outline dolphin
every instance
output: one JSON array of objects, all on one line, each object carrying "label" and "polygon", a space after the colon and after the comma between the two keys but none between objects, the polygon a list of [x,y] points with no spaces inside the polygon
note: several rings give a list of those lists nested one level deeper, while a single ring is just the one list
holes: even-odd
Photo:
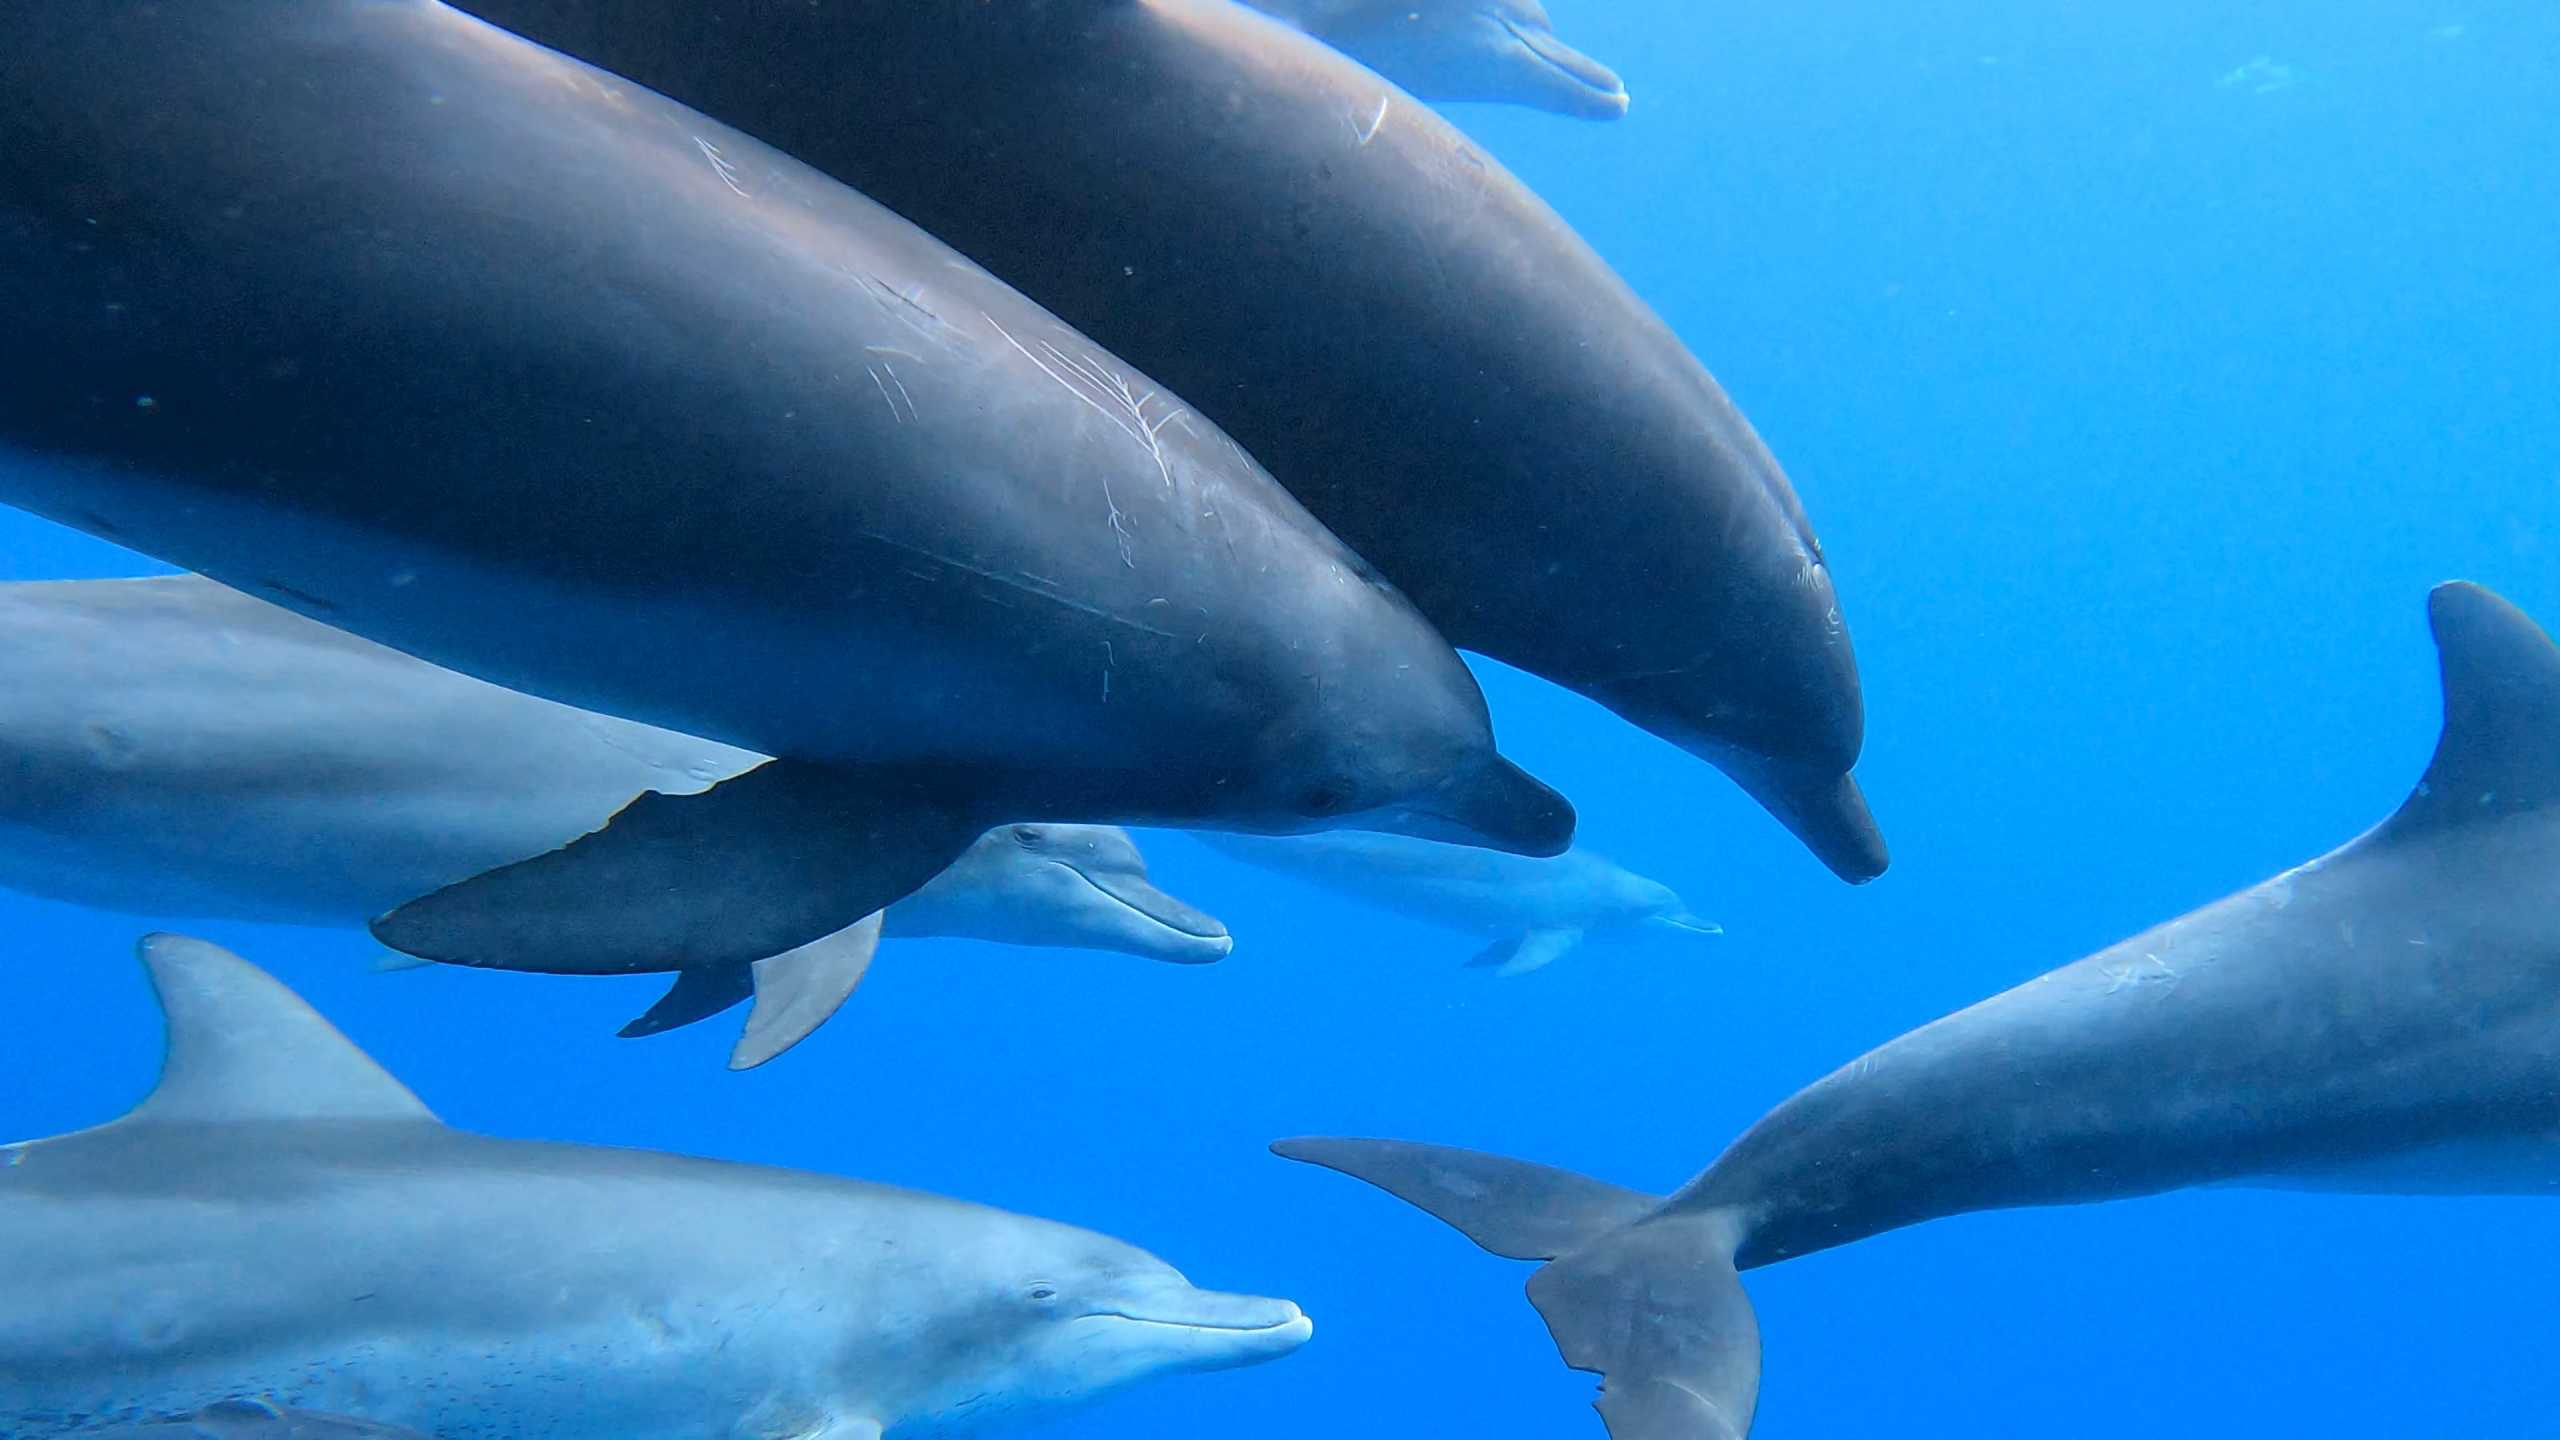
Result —
[{"label": "dolphin", "polygon": [[1432,1213],[1498,1256],[1547,1262],[1527,1285],[1568,1366],[1605,1375],[1598,1407],[1614,1440],[1727,1440],[1748,1434],[1758,1394],[1760,1337],[1737,1272],[1938,1217],[1988,1209],[2098,1201],[2211,1184],[2387,1193],[2560,1193],[2560,922],[2547,887],[2560,866],[2560,649],[2518,609],[2474,584],[2449,583],[2429,598],[2445,700],[2442,736],[2425,775],[2396,814],[2329,854],[1888,1042],[1778,1105],[1699,1175],[1666,1199],[1523,1161],[1379,1139],[1297,1139],[1276,1144],[1279,1154],[1355,1175]]},{"label": "dolphin", "polygon": [[[642,792],[695,793],[765,761],[752,752],[538,699],[440,668],[196,576],[0,584],[0,886],[126,913],[351,927],[408,899],[576,840]],[[796,964],[721,969],[684,985],[688,998],[758,999],[800,1014],[809,1009],[776,985],[795,981],[844,997],[871,959],[870,935],[968,937],[1016,944],[1109,949],[1180,963],[1214,962],[1233,946],[1223,924],[1153,885],[1135,843],[1117,827],[1012,824],[988,830],[933,880],[883,913],[883,925],[824,938]],[[770,1032],[749,1053],[769,1059],[802,1035]],[[644,1034],[671,1027],[674,1010],[656,1013]]]},{"label": "dolphin", "polygon": [[0,1149],[0,1431],[17,1440],[73,1435],[95,1421],[149,1418],[241,1398],[437,1435],[664,1440],[757,1435],[813,1440],[878,1440],[885,1429],[950,1427],[1074,1403],[1155,1374],[1235,1367],[1280,1357],[1306,1342],[1312,1326],[1294,1303],[1198,1290],[1162,1261],[1110,1237],[954,1200],[832,1177],[623,1149],[496,1139],[453,1130],[283,986],[245,961],[199,940],[157,934],[140,947],[167,1021],[168,1052],[158,1088],[118,1122]]},{"label": "dolphin", "polygon": [[1630,97],[1615,71],[1560,39],[1539,0],[1246,0],[1252,7],[1286,21],[1376,71],[1419,100],[1507,102],[1585,119],[1618,119],[1627,112]]},{"label": "dolphin", "polygon": [[1693,934],[1721,934],[1721,927],[1694,916],[1673,890],[1577,845],[1558,858],[1532,859],[1396,836],[1343,833],[1273,838],[1197,830],[1193,836],[1211,848],[1256,867],[1334,889],[1378,908],[1408,914],[1488,941],[1467,964],[1507,977],[1543,968],[1590,938],[1627,938],[1647,929]]},{"label": "dolphin", "polygon": [[846,0],[780,7],[757,0],[463,0],[467,8],[734,123],[899,210],[1199,406],[1413,602],[1451,642],[1566,686],[1724,769],[1843,878],[1862,882],[1886,868],[1886,845],[1850,772],[1864,739],[1861,687],[1829,564],[1787,475],[1743,415],[1679,338],[1553,210],[1448,122],[1359,64],[1272,17],[1226,0]]},{"label": "dolphin", "polygon": [[80,1440],[429,1440],[412,1430],[334,1415],[283,1409],[259,1401],[224,1401],[182,1416],[116,1423],[77,1431]]},{"label": "dolphin", "polygon": [[594,836],[410,902],[374,923],[385,944],[429,959],[535,968],[735,967],[819,938],[913,891],[996,823],[1060,821],[1291,830],[1367,824],[1547,854],[1570,843],[1571,807],[1496,753],[1483,698],[1456,653],[1404,599],[1193,408],[899,216],[730,128],[430,0],[212,0],[165,8],[68,0],[0,11],[0,271],[46,278],[0,296],[0,498],[493,683],[778,757],[693,797],[645,796]]}]

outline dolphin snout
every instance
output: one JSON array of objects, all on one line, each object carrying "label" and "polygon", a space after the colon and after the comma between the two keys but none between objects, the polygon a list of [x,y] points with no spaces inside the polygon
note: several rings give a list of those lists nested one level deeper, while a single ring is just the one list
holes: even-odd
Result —
[{"label": "dolphin snout", "polygon": [[1497,754],[1481,766],[1451,779],[1425,798],[1366,814],[1360,822],[1362,828],[1537,857],[1558,856],[1571,846],[1577,819],[1571,803],[1561,794]]},{"label": "dolphin snout", "polygon": [[1221,1369],[1259,1363],[1293,1352],[1313,1336],[1312,1320],[1293,1302],[1275,1298],[1190,1289],[1148,1298],[1105,1313],[1105,1317],[1163,1329],[1182,1335],[1190,1369]]},{"label": "dolphin snout", "polygon": [[1222,921],[1155,886],[1144,874],[1069,865],[1064,866],[1120,909],[1127,922],[1117,946],[1147,957],[1174,963],[1195,964],[1212,963],[1231,953],[1234,941]]},{"label": "dolphin snout", "polygon": [[1498,14],[1495,19],[1519,46],[1544,68],[1546,81],[1536,102],[1545,108],[1582,118],[1615,119],[1626,115],[1630,100],[1620,77],[1608,66],[1567,44],[1550,30],[1519,24]]}]

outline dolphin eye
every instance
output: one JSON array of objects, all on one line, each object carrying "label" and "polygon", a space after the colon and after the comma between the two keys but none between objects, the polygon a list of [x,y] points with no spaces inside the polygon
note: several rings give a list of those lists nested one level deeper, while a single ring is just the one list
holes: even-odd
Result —
[{"label": "dolphin eye", "polygon": [[1038,1284],[1031,1287],[1028,1293],[1030,1299],[1039,1302],[1044,1302],[1054,1299],[1057,1293],[1055,1287],[1045,1284]]},{"label": "dolphin eye", "polygon": [[1035,848],[1043,844],[1046,838],[1045,831],[1038,826],[1026,825],[1017,825],[1012,828],[1012,837],[1016,843],[1027,848]]}]

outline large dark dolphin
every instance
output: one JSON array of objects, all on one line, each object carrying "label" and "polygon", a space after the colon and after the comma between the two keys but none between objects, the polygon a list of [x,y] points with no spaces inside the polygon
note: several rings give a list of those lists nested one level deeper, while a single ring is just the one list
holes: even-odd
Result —
[{"label": "large dark dolphin", "polygon": [[1863,739],[1861,691],[1831,576],[1797,495],[1763,442],[1682,342],[1554,212],[1449,124],[1361,66],[1279,22],[1226,0],[844,0],[782,7],[758,0],[465,0],[473,10],[674,95],[844,179],[948,241],[1200,406],[1458,643],[1568,686],[1725,768],[1843,876],[1862,881],[1885,868],[1885,846],[1849,773]]},{"label": "large dark dolphin", "polygon": [[409,905],[377,925],[386,943],[431,958],[490,964],[577,954],[588,967],[739,964],[804,943],[910,892],[998,821],[1125,821],[1288,831],[1358,823],[1551,854],[1570,841],[1570,808],[1495,754],[1483,701],[1458,657],[1391,588],[1187,405],[929,236],[858,194],[668,100],[427,0],[207,0],[171,7],[69,0],[0,9],[0,276],[0,453],[0,496],[406,651],[526,691],[782,757],[695,797],[645,797],[596,836]]},{"label": "large dark dolphin", "polygon": [[2107,1200],[2217,1182],[2377,1192],[2560,1193],[2560,915],[2549,888],[2560,867],[2560,650],[2520,611],[2475,585],[2446,584],[2430,597],[2444,690],[2444,729],[2431,766],[2396,815],[2334,852],[1887,1043],[1784,1102],[1673,1196],[1646,1196],[1567,1172],[1462,1150],[1378,1140],[1300,1139],[1274,1149],[1369,1181],[1431,1212],[1498,1256],[1547,1261],[1527,1288],[1569,1365],[1605,1375],[1599,1408],[1615,1440],[1730,1440],[1749,1431],[1758,1389],[1760,1339],[1736,1272],[1963,1211]]}]

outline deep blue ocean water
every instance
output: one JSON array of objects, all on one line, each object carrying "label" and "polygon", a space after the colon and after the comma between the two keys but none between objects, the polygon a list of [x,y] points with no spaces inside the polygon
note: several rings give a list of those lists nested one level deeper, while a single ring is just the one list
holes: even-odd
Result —
[{"label": "deep blue ocean water", "polygon": [[[1277,1365],[1144,1387],[1037,1432],[1056,1437],[1600,1436],[1587,1378],[1562,1369],[1510,1265],[1392,1200],[1262,1152],[1277,1135],[1344,1131],[1463,1143],[1668,1189],[1796,1086],[1913,1025],[2334,846],[2392,810],[2426,762],[2438,715],[2426,587],[2468,576],[2560,625],[2560,10],[2534,0],[2335,0],[1727,4],[1554,0],[1559,30],[1625,73],[1635,109],[1609,126],[1472,106],[1453,114],[1582,229],[1714,369],[1789,468],[1822,534],[1860,652],[1870,715],[1862,777],[1896,852],[1892,872],[1864,890],[1836,883],[1717,773],[1543,683],[1482,665],[1506,750],[1577,800],[1585,843],[1678,887],[1723,938],[1582,955],[1513,981],[1459,968],[1472,943],[1265,878],[1172,835],[1144,837],[1160,881],[1232,925],[1237,954],[1209,969],[944,941],[894,944],[843,1018],[765,1072],[724,1074],[724,1025],[635,1044],[611,1032],[655,996],[652,982],[369,970],[357,934],[192,925],[278,970],[455,1123],[498,1133],[671,1148],[885,1179],[1093,1226],[1156,1250],[1204,1284],[1292,1296],[1317,1318],[1316,1341]],[[1939,1221],[1749,1275],[1768,1354],[1758,1436],[2546,1435],[2560,1406],[2560,1202],[2213,1193]],[[0,1135],[26,1137],[108,1119],[148,1086],[159,1037],[129,946],[145,922],[0,894]],[[0,518],[0,579],[144,573],[158,566],[11,514]]]}]

